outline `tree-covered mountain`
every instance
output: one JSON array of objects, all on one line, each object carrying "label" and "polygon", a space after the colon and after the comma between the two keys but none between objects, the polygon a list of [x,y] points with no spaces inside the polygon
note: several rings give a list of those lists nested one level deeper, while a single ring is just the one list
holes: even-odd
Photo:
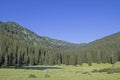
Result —
[{"label": "tree-covered mountain", "polygon": [[107,36],[101,39],[96,40],[87,44],[75,44],[64,41],[52,39],[47,37],[39,36],[27,29],[14,22],[9,22],[3,23],[5,22],[0,22],[0,66],[13,66],[32,65],[38,65],[36,64],[45,65],[66,64],[67,65],[75,65],[79,64],[82,65],[82,63],[87,63],[91,66],[93,62],[98,63],[109,63],[113,64],[117,61],[120,61],[120,32]]},{"label": "tree-covered mountain", "polygon": [[79,50],[75,50],[74,53],[76,52],[77,56],[79,53],[78,60],[79,58],[78,62],[78,64],[80,60],[80,63],[89,63],[87,64],[92,65],[90,64],[94,62],[101,63],[110,63],[114,64],[116,61],[120,61],[120,32],[118,32],[113,34],[112,34],[103,38],[96,40],[92,42],[91,42],[84,47],[80,48]]},{"label": "tree-covered mountain", "polygon": [[33,44],[37,46],[44,47],[48,47],[59,48],[63,48],[64,49],[65,48],[66,49],[75,47],[77,44],[72,43],[60,40],[53,39],[48,37],[40,36],[39,36],[33,32],[29,30],[14,22],[5,22],[7,23],[0,22],[0,30],[1,30],[10,35],[20,40],[23,40],[30,43],[31,44]]}]

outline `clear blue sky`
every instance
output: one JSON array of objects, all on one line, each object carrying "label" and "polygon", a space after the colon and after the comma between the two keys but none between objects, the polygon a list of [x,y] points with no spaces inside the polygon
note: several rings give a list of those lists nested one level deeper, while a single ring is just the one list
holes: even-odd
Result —
[{"label": "clear blue sky", "polygon": [[13,21],[18,23],[27,28],[31,30],[39,35],[43,36],[47,36],[53,38],[67,41],[77,43],[81,43],[86,42],[84,43],[90,42],[103,37],[120,31],[120,0],[0,0],[0,21],[6,22],[7,21]]}]

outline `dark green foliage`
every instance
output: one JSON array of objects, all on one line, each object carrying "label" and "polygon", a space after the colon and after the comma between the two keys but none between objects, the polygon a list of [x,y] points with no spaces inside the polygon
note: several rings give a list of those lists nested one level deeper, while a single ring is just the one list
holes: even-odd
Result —
[{"label": "dark green foliage", "polygon": [[19,67],[23,65],[39,65],[37,64],[44,65],[54,65],[58,64],[75,65],[79,64],[82,65],[82,63],[88,63],[89,66],[92,66],[92,63],[95,62],[99,64],[100,63],[106,63],[115,64],[116,61],[120,61],[120,32],[106,37],[92,42],[88,44],[77,44],[69,43],[64,41],[52,39],[47,37],[43,37],[39,36],[32,32],[20,26],[20,25],[13,22],[8,22],[6,23],[0,22],[0,66],[5,66],[3,67],[10,66],[14,66]]}]

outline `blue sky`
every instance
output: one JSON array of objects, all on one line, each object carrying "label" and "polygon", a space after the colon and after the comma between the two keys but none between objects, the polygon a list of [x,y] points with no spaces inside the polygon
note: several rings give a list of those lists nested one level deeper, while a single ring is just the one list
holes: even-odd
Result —
[{"label": "blue sky", "polygon": [[103,37],[120,31],[120,0],[0,0],[0,21],[6,22],[7,21],[12,21],[16,22],[29,29],[38,34],[38,35],[51,37],[51,38],[63,40],[76,43],[87,43]]}]

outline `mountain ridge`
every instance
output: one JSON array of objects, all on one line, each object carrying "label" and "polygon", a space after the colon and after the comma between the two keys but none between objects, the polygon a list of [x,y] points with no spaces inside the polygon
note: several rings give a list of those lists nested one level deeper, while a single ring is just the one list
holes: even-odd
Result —
[{"label": "mountain ridge", "polygon": [[[2,27],[1,26],[0,28],[7,32],[8,33],[14,36],[24,40],[26,41],[30,41],[30,43],[40,46],[40,45],[49,47],[60,48],[60,47],[73,48],[72,46],[77,45],[78,45],[78,44],[67,42],[68,41],[59,40],[47,37],[48,36],[40,36],[26,28],[20,25],[15,22],[8,21],[8,22],[3,23],[2,21],[1,23],[2,25],[1,25]],[[3,25],[4,25],[4,29],[3,27],[2,29]]]}]

